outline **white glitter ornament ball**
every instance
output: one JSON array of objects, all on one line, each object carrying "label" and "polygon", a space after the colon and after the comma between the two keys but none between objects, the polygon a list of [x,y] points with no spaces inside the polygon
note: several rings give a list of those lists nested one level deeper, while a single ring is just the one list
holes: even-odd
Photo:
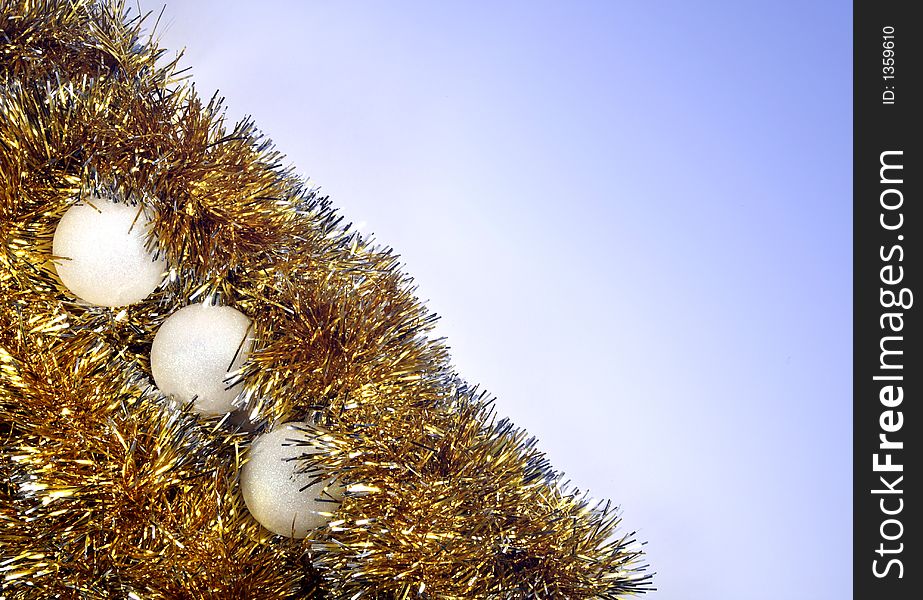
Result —
[{"label": "white glitter ornament ball", "polygon": [[232,386],[228,380],[247,358],[253,342],[250,332],[250,319],[234,308],[203,303],[184,307],[168,317],[158,330],[153,340],[151,352],[151,367],[154,380],[160,390],[183,404],[193,402],[193,410],[204,415],[217,415],[235,410],[234,401],[242,387],[239,381]]},{"label": "white glitter ornament ball", "polygon": [[136,206],[113,202],[95,196],[69,208],[58,223],[53,238],[54,263],[59,277],[67,289],[80,299],[97,306],[118,307],[140,302],[156,289],[166,268],[165,262],[144,248],[150,222],[147,215]]},{"label": "white glitter ornament ball", "polygon": [[295,427],[309,429],[310,425],[300,422],[290,422],[256,439],[249,450],[247,462],[243,465],[240,475],[241,491],[247,507],[254,518],[267,529],[277,534],[298,539],[307,537],[309,532],[326,524],[342,497],[342,487],[327,479],[308,485],[318,478],[316,472],[295,472],[311,468],[295,458],[308,454],[313,454],[323,451],[315,446],[297,444],[310,440],[309,435]]}]

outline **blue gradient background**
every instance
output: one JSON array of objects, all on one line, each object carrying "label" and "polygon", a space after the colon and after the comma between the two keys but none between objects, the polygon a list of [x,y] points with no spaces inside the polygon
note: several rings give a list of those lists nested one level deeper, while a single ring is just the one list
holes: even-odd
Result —
[{"label": "blue gradient background", "polygon": [[[851,593],[851,4],[842,2],[316,2],[169,1],[161,25],[161,44],[182,48],[201,94],[226,94],[231,119],[250,113],[300,171],[321,185],[348,217],[400,252],[441,324],[461,373],[498,395],[499,411],[536,434],[555,465],[598,498],[612,498],[623,507],[624,525],[646,540],[660,600],[733,599],[843,599]],[[163,1],[143,1],[141,9],[159,11]]]}]

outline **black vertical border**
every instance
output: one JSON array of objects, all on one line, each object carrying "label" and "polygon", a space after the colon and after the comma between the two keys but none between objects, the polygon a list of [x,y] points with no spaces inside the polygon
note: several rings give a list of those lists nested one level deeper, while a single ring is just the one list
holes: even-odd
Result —
[{"label": "black vertical border", "polygon": [[[923,69],[919,51],[923,22],[911,16],[912,1],[855,0],[853,7],[853,230],[853,306],[854,346],[853,499],[854,519],[853,572],[854,598],[874,600],[906,600],[920,598],[921,576],[919,518],[921,497],[908,490],[921,488],[920,462],[923,455],[919,403],[923,402],[923,363],[917,350],[921,333],[916,303],[923,303],[920,249],[921,226],[920,141],[923,103],[918,92]],[[915,295],[909,308],[883,306],[882,293],[896,293],[905,288]],[[884,172],[889,182],[881,182],[881,155],[885,152],[903,152],[888,155],[887,162],[904,166]],[[879,463],[901,464],[902,471],[877,471],[873,467],[876,453]],[[891,368],[882,368],[882,338],[892,336],[884,345],[889,351],[902,351],[884,356]],[[903,448],[881,449],[881,434],[892,442],[903,442]],[[893,28],[893,55],[887,54],[887,28]],[[882,194],[886,204],[901,206],[890,211],[881,207]],[[894,226],[903,219],[900,229],[887,230],[882,223]],[[882,316],[901,312],[901,319]],[[901,386],[903,397],[899,404],[897,386]],[[875,379],[882,376],[901,377],[891,380]],[[904,275],[898,283],[885,283],[898,277]],[[901,331],[891,331],[900,323]]]}]

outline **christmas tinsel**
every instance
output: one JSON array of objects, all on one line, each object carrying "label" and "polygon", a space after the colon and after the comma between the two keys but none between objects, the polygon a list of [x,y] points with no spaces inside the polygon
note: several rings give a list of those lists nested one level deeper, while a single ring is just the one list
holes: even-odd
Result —
[{"label": "christmas tinsel", "polygon": [[[621,598],[651,589],[639,545],[630,533],[620,533],[618,512],[566,484],[527,434],[493,412],[491,399],[455,374],[442,341],[431,336],[436,317],[421,304],[395,253],[355,233],[317,189],[297,177],[249,119],[229,126],[219,98],[201,99],[183,71],[144,32],[152,19],[134,15],[122,3],[75,0],[0,0],[0,521],[0,599],[19,598],[458,598]],[[142,205],[154,218],[150,246],[168,261],[164,283],[144,301],[117,309],[86,305],[64,289],[54,270],[51,242],[56,224],[68,206],[91,195]],[[256,344],[241,374],[246,411],[206,419],[168,401],[150,381],[150,346],[156,330],[172,312],[204,298],[217,299],[253,318]],[[304,467],[336,478],[347,490],[328,525],[301,541],[273,535],[251,519],[236,482],[254,434],[291,420],[310,422],[319,454],[304,454]]]}]

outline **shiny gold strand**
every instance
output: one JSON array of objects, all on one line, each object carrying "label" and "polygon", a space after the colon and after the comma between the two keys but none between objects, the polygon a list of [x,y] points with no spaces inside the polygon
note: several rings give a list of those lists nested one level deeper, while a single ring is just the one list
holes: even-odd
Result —
[{"label": "shiny gold strand", "polygon": [[[0,598],[621,598],[651,589],[639,544],[617,532],[618,514],[566,486],[525,433],[493,414],[489,397],[466,385],[452,370],[444,344],[429,337],[436,318],[420,303],[395,254],[352,232],[323,196],[281,165],[282,158],[249,120],[226,127],[219,98],[203,101],[141,28],[153,24],[127,12],[125,3],[78,0],[0,1],[0,358]],[[92,192],[144,205],[153,212],[157,237],[149,242],[167,258],[171,270],[163,286],[141,303],[117,310],[77,303],[62,287],[51,262],[51,240],[56,222],[73,201]],[[148,353],[156,328],[177,308],[212,295],[254,317],[258,343],[242,375],[248,419],[204,419],[170,406],[150,383]],[[329,527],[303,543],[271,536],[247,514],[235,482],[252,433],[289,420],[313,421],[323,453],[304,459],[302,467],[336,476],[348,489]]]}]

